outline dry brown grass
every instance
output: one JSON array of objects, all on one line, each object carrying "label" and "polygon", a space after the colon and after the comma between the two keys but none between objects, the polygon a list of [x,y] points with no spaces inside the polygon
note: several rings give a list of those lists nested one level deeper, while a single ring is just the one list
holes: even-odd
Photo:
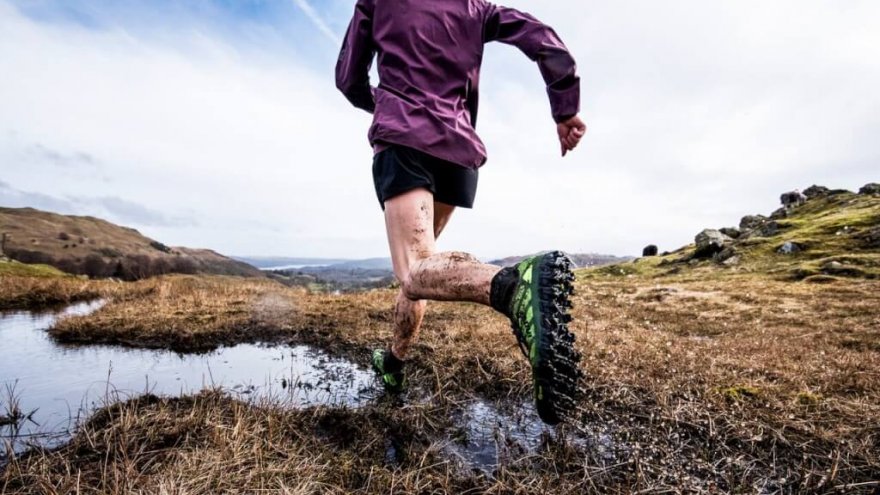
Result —
[{"label": "dry brown grass", "polygon": [[[473,304],[431,303],[410,371],[413,393],[401,408],[381,401],[356,411],[325,409],[292,411],[269,405],[251,406],[214,394],[176,400],[144,400],[112,407],[97,415],[66,448],[50,453],[37,453],[14,462],[0,478],[8,493],[26,493],[34,486],[47,493],[71,491],[77,487],[84,492],[208,493],[283,489],[291,493],[336,492],[439,492],[554,493],[657,491],[732,492],[875,492],[880,476],[880,281],[841,280],[826,284],[775,281],[755,275],[699,280],[630,278],[607,280],[578,277],[573,328],[584,356],[587,393],[579,423],[583,429],[607,428],[619,448],[612,461],[562,441],[548,441],[537,454],[503,464],[494,477],[455,469],[435,443],[455,429],[457,405],[472,394],[508,404],[529,398],[528,370],[502,317]],[[63,339],[196,349],[242,341],[305,342],[365,363],[368,350],[389,338],[393,290],[344,295],[312,294],[267,282],[226,278],[166,277],[130,285],[109,297],[110,303],[92,316],[67,320],[52,331]],[[398,442],[406,459],[386,459],[386,440]]]},{"label": "dry brown grass", "polygon": [[72,277],[0,276],[0,310],[25,309],[33,309],[85,300],[98,298],[122,289],[121,285],[103,281],[94,281]]}]

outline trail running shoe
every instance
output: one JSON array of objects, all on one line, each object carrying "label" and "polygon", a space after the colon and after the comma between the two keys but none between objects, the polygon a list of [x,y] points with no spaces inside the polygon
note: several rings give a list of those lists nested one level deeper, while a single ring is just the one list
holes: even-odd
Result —
[{"label": "trail running shoe", "polygon": [[372,356],[372,367],[377,374],[384,387],[388,392],[395,393],[399,393],[403,391],[405,384],[405,377],[402,366],[400,369],[393,371],[388,370],[386,364],[386,353],[390,351],[382,349],[374,349]]},{"label": "trail running shoe", "polygon": [[509,314],[513,329],[525,356],[529,359],[532,369],[535,400],[538,414],[545,423],[552,425],[558,424],[575,408],[579,393],[579,385],[584,373],[577,367],[582,355],[573,347],[575,337],[566,326],[571,320],[568,310],[572,307],[569,296],[573,294],[572,260],[559,250],[527,258],[515,266],[517,281],[511,300]]}]

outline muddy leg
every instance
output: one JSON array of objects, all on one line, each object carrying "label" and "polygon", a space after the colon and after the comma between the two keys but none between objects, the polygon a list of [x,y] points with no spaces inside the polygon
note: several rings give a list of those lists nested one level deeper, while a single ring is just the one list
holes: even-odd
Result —
[{"label": "muddy leg", "polygon": [[435,240],[447,223],[454,209],[452,206],[434,202],[432,194],[427,189],[417,189],[391,198],[385,204],[386,227],[395,275],[401,284],[394,315],[395,335],[392,350],[398,358],[405,359],[411,344],[417,336],[425,310],[425,299],[456,301],[471,301],[489,304],[489,289],[492,278],[500,268],[492,265],[484,265],[466,253],[435,253]]}]

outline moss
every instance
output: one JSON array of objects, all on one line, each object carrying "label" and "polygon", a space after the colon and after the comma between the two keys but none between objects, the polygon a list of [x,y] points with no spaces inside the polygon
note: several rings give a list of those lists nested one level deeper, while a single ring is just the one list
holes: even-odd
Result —
[{"label": "moss", "polygon": [[821,394],[813,393],[808,391],[797,393],[796,399],[797,403],[801,405],[810,406],[818,405],[824,398]]},{"label": "moss", "polygon": [[734,401],[740,401],[755,398],[759,396],[762,391],[756,387],[741,385],[736,385],[736,386],[716,388],[716,390],[719,394],[728,399]]},{"label": "moss", "polygon": [[54,277],[68,277],[71,276],[55,268],[48,265],[38,264],[27,264],[14,261],[0,261],[0,276],[23,276],[49,278]]}]

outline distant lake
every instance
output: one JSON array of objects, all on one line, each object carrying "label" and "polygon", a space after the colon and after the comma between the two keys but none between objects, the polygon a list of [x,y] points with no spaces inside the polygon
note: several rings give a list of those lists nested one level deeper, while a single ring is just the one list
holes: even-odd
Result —
[{"label": "distant lake", "polygon": [[287,270],[309,268],[326,267],[331,265],[325,264],[300,264],[296,265],[285,265],[269,267],[259,268],[264,271]]}]

